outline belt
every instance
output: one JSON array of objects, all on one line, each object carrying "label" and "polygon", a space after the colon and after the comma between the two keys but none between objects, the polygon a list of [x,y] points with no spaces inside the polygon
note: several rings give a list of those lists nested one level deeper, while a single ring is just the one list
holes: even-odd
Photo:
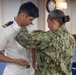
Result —
[{"label": "belt", "polygon": [[76,68],[76,62],[73,62],[72,65],[73,68]]},{"label": "belt", "polygon": [[30,65],[26,65],[26,68],[30,68]]}]

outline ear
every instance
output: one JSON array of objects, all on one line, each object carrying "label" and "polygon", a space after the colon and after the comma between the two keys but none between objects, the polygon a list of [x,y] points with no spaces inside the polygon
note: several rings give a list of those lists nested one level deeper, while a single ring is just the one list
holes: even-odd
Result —
[{"label": "ear", "polygon": [[21,16],[24,16],[26,14],[22,13],[21,12]]},{"label": "ear", "polygon": [[52,23],[53,21],[53,24],[56,24],[57,21],[53,19]]},{"label": "ear", "polygon": [[56,22],[57,21],[53,19],[52,21],[55,25]]},{"label": "ear", "polygon": [[27,16],[27,14],[23,13],[19,14],[21,15],[21,18],[26,18]]}]

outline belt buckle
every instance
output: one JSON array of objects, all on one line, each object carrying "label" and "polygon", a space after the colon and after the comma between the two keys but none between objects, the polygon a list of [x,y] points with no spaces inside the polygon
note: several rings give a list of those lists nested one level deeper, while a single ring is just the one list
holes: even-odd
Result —
[{"label": "belt buckle", "polygon": [[30,68],[30,65],[26,65],[26,68]]}]

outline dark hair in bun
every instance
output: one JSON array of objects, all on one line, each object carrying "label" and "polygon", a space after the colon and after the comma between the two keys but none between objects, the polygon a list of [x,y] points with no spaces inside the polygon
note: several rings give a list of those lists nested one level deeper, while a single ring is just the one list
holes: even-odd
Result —
[{"label": "dark hair in bun", "polygon": [[65,23],[70,21],[70,17],[67,15],[66,17],[65,15],[62,19],[62,22]]},{"label": "dark hair in bun", "polygon": [[60,24],[60,25],[65,24],[65,23],[70,21],[70,17],[67,15],[65,16],[64,12],[62,10],[56,9],[52,11],[51,11],[48,16],[48,19],[52,20],[53,19],[57,20]]}]

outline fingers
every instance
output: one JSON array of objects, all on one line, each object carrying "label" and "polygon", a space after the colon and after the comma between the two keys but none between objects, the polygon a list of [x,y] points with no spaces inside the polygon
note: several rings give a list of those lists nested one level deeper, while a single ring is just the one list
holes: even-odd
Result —
[{"label": "fingers", "polygon": [[25,60],[22,60],[22,66],[25,66],[26,68],[30,68],[30,67],[29,63]]},{"label": "fingers", "polygon": [[26,60],[22,60],[21,58],[21,62],[22,66],[24,66],[28,65],[28,62]]},{"label": "fingers", "polygon": [[15,63],[22,66],[25,66],[29,64],[27,60],[19,59],[15,59]]},{"label": "fingers", "polygon": [[33,30],[32,33],[34,34],[35,33],[39,31],[37,30]]}]

